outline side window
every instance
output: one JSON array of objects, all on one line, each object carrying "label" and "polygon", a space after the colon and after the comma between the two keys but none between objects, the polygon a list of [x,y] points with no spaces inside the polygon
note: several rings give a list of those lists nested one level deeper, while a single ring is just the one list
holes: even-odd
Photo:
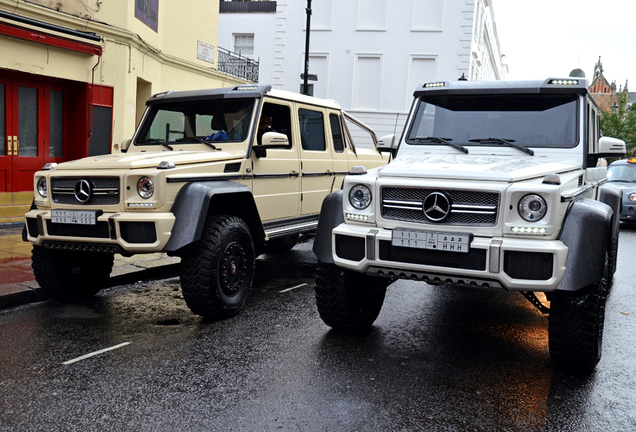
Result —
[{"label": "side window", "polygon": [[277,104],[269,102],[265,102],[261,111],[261,115],[259,119],[257,138],[258,144],[262,144],[262,137],[265,132],[276,132],[281,133],[287,136],[289,143],[289,149],[292,145],[291,110],[289,106]]},{"label": "side window", "polygon": [[300,131],[302,146],[303,150],[316,151],[325,151],[326,149],[324,127],[324,121],[322,112],[300,108],[298,111],[299,119]]},{"label": "side window", "polygon": [[340,118],[337,114],[331,113],[329,116],[330,125],[332,137],[333,142],[335,151],[340,153],[344,151],[344,140],[341,127]]}]

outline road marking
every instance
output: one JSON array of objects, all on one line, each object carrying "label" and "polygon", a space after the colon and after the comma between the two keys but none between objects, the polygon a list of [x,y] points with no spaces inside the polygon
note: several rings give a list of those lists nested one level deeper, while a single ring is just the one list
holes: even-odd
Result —
[{"label": "road marking", "polygon": [[303,287],[307,285],[307,283],[305,283],[292,287],[279,291],[279,293],[285,293],[299,288]]},{"label": "road marking", "polygon": [[103,353],[117,349],[127,345],[131,343],[132,342],[124,342],[124,343],[100,350],[81,356],[65,362],[63,362],[63,365],[68,365]]}]

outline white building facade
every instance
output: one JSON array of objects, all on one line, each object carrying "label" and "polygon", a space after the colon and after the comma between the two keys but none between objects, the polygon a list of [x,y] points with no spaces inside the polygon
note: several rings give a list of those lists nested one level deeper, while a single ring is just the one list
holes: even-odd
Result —
[{"label": "white building facade", "polygon": [[[492,0],[313,0],[310,30],[309,73],[317,75],[317,81],[311,81],[314,96],[337,100],[344,109],[375,129],[379,136],[391,133],[400,134],[417,85],[423,82],[441,80],[456,80],[463,76],[471,80],[496,80],[504,78],[506,66],[502,62]],[[274,13],[221,13],[219,20],[219,45],[244,50],[246,41],[253,41],[252,57],[260,61],[259,83],[272,83],[274,88],[300,92],[304,67],[306,16],[307,0],[277,0]]]}]

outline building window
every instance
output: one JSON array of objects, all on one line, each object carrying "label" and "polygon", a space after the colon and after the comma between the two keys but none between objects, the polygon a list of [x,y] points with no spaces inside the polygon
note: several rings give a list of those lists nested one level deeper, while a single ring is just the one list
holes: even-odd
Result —
[{"label": "building window", "polygon": [[386,22],[387,0],[359,0],[358,5],[358,17],[357,30],[386,31]]},{"label": "building window", "polygon": [[381,109],[382,60],[382,54],[360,54],[356,56],[353,87],[353,100],[352,107],[355,109],[360,109],[377,110]]},{"label": "building window", "polygon": [[234,47],[233,51],[245,57],[252,58],[254,57],[254,34],[234,34]]}]

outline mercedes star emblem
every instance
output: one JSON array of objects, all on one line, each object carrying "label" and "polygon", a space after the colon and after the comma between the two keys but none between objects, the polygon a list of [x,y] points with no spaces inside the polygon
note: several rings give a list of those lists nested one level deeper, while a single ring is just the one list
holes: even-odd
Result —
[{"label": "mercedes star emblem", "polygon": [[78,201],[82,203],[86,203],[90,200],[92,193],[92,187],[90,182],[86,179],[82,179],[75,184],[74,191],[75,196]]},{"label": "mercedes star emblem", "polygon": [[423,211],[425,216],[432,222],[441,222],[451,213],[451,203],[449,197],[445,194],[441,192],[432,192],[426,196],[423,202]]}]

